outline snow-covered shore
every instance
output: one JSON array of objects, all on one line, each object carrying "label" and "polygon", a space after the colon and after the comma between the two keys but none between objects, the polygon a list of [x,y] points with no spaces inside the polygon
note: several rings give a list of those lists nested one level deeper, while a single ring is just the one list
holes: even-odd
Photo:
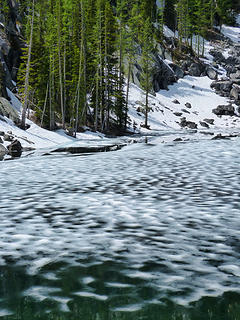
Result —
[{"label": "snow-covered shore", "polygon": [[[177,130],[181,130],[181,119],[195,123],[198,130],[206,130],[207,127],[213,130],[219,130],[232,129],[240,132],[240,117],[238,117],[238,105],[232,104],[235,109],[236,116],[218,116],[211,111],[221,105],[229,105],[229,98],[217,95],[210,86],[212,82],[207,76],[203,77],[198,77],[186,76],[176,83],[169,86],[169,90],[161,90],[154,95],[150,95],[149,102],[150,109],[149,116],[149,122],[150,130],[167,130],[172,129]],[[34,123],[28,120],[30,127],[28,130],[24,131],[13,124],[13,122],[5,117],[5,121],[0,120],[0,131],[7,133],[11,132],[14,137],[19,140],[24,148],[35,149],[55,147],[59,145],[71,143],[77,140],[76,139],[68,135],[62,130],[52,132],[39,127]],[[142,128],[144,121],[144,113],[143,113],[145,97],[145,93],[136,84],[131,84],[129,96],[129,116],[131,120],[131,130],[140,133],[149,133],[149,130]],[[240,27],[231,27],[223,26],[222,30],[223,34],[237,44],[240,40]],[[92,132],[89,130],[85,132],[76,134],[78,140],[102,140],[103,134]],[[10,92],[11,103],[16,110],[20,113],[21,109],[21,105],[15,96]],[[211,47],[208,43],[206,57],[211,60],[209,53]],[[206,124],[206,120],[210,120],[211,124]],[[6,147],[10,142],[3,142]],[[228,50],[224,54],[228,55]]]}]

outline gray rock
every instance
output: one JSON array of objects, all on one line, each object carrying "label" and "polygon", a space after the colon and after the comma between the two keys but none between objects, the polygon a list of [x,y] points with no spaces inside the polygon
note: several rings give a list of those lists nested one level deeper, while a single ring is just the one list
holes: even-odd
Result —
[{"label": "gray rock", "polygon": [[211,50],[208,52],[214,57],[214,61],[220,63],[220,64],[226,61],[226,60],[222,53],[219,51],[215,49]]},{"label": "gray rock", "polygon": [[231,116],[235,115],[235,108],[231,105],[219,105],[218,107],[212,110],[213,113],[219,116],[226,115]]},{"label": "gray rock", "polygon": [[212,80],[216,80],[218,76],[217,72],[212,68],[211,67],[207,67],[206,70],[206,75]]},{"label": "gray rock", "polygon": [[231,92],[233,82],[228,80],[224,80],[222,81],[215,81],[211,83],[211,88],[217,90],[215,91],[219,91],[223,93],[230,93],[230,90]]},{"label": "gray rock", "polygon": [[174,115],[177,116],[182,116],[182,113],[180,112],[174,112]]},{"label": "gray rock", "polygon": [[190,112],[189,111],[185,109],[181,109],[182,112],[190,114]]},{"label": "gray rock", "polygon": [[191,104],[187,102],[185,105],[185,107],[190,109],[191,107],[192,109],[192,105]]},{"label": "gray rock", "polygon": [[5,133],[3,137],[4,141],[12,142],[14,140],[14,136],[10,134],[6,133]]},{"label": "gray rock", "polygon": [[178,79],[183,78],[185,74],[182,68],[177,65],[173,63],[169,64],[169,65],[173,70],[175,74],[175,75]]},{"label": "gray rock", "polygon": [[214,119],[209,119],[205,118],[207,119],[203,119],[203,121],[211,125],[215,124],[214,123]]},{"label": "gray rock", "polygon": [[21,156],[22,152],[22,147],[21,143],[17,140],[15,140],[6,148],[8,148],[8,152],[11,156],[16,157],[17,157]]},{"label": "gray rock", "polygon": [[189,68],[188,70],[189,74],[189,75],[198,77],[200,76],[202,72],[202,68],[200,63],[192,63]]},{"label": "gray rock", "polygon": [[230,137],[229,136],[225,136],[220,133],[218,134],[211,139],[214,140],[219,140],[226,139],[230,139]]},{"label": "gray rock", "polygon": [[240,92],[240,86],[235,84],[233,84],[233,86],[230,92],[230,97],[235,99],[236,100],[240,99],[239,98]]},{"label": "gray rock", "polygon": [[163,60],[159,55],[154,55],[154,65],[153,78],[153,89],[156,93],[157,92],[162,89],[168,90],[168,85],[172,84],[177,81],[177,78],[172,68],[165,62]]},{"label": "gray rock", "polygon": [[4,155],[8,153],[8,150],[6,149],[4,145],[0,144],[0,155]]},{"label": "gray rock", "polygon": [[185,127],[192,129],[197,129],[197,124],[191,121],[187,121],[185,117],[181,118],[181,121],[180,126],[184,128]]},{"label": "gray rock", "polygon": [[176,99],[172,101],[174,104],[180,104],[180,102]]},{"label": "gray rock", "polygon": [[199,122],[202,127],[210,128],[209,127],[209,125],[205,122],[201,121]]},{"label": "gray rock", "polygon": [[240,71],[238,70],[234,73],[230,73],[229,76],[231,80],[240,79]]},{"label": "gray rock", "polygon": [[2,97],[0,97],[0,115],[5,116],[14,122],[14,123],[18,124],[20,121],[19,116],[17,112],[10,103],[9,101]]}]

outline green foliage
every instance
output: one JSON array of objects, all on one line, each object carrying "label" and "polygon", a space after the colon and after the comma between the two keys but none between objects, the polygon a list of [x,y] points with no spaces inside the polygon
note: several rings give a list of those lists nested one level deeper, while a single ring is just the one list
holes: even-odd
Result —
[{"label": "green foliage", "polygon": [[[112,117],[121,129],[126,126],[128,98],[129,81],[137,50],[142,52],[141,62],[143,71],[141,83],[146,92],[146,106],[148,95],[151,89],[151,70],[154,39],[163,40],[163,25],[167,24],[172,30],[178,29],[180,47],[191,42],[193,34],[204,36],[208,28],[213,26],[215,14],[219,15],[221,22],[228,22],[233,5],[231,0],[159,0],[162,5],[157,11],[156,0],[115,0],[44,0],[35,2],[35,15],[29,85],[31,106],[35,108],[38,116],[46,127],[53,127],[52,122],[67,123],[76,129],[81,125],[89,124],[100,130],[108,130]],[[27,43],[29,43],[31,15],[31,0],[24,0],[19,3],[23,21],[23,32]],[[18,79],[21,94],[23,94],[28,47],[22,49],[22,63],[19,70]],[[8,13],[7,0],[3,0],[1,12]],[[127,78],[127,86],[126,95],[124,92],[125,78]],[[156,20],[159,27],[158,30],[152,26]],[[200,39],[198,47],[200,53]]]}]

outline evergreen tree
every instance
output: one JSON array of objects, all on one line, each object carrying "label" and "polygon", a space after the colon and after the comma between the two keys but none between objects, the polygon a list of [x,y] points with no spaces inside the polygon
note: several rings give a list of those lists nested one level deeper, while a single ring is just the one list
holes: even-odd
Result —
[{"label": "evergreen tree", "polygon": [[149,95],[151,88],[151,84],[152,62],[153,45],[152,36],[152,27],[149,17],[144,23],[142,31],[142,55],[141,59],[142,67],[142,78],[141,82],[143,87],[145,91],[145,125],[144,123],[145,128],[148,128],[148,123],[149,101]]}]

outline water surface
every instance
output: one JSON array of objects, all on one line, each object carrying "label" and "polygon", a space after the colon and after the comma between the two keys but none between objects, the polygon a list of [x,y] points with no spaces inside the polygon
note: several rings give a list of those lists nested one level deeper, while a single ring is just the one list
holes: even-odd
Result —
[{"label": "water surface", "polygon": [[240,319],[240,200],[240,141],[206,141],[162,144],[154,137],[149,144],[130,145],[119,151],[80,156],[66,154],[27,158],[0,163],[0,318],[10,320],[19,319],[28,320],[69,319],[73,320],[140,319]]}]

